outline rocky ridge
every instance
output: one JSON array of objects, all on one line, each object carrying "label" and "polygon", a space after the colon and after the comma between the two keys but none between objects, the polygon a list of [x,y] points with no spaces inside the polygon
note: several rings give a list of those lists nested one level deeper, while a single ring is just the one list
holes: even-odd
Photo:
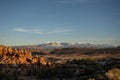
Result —
[{"label": "rocky ridge", "polygon": [[38,63],[46,65],[47,61],[43,58],[38,56],[34,56],[34,57],[30,54],[32,53],[28,51],[23,49],[12,48],[7,46],[0,45],[0,64],[33,64],[31,63],[35,64],[33,63]]}]

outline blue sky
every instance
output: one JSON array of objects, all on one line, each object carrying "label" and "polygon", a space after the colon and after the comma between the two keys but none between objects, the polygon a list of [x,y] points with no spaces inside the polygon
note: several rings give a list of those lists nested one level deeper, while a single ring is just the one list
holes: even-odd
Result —
[{"label": "blue sky", "polygon": [[119,45],[120,43],[120,0],[0,0],[0,42],[1,44],[10,45],[29,45],[38,44],[50,41],[71,42],[83,42],[98,43],[102,43],[115,45]]}]

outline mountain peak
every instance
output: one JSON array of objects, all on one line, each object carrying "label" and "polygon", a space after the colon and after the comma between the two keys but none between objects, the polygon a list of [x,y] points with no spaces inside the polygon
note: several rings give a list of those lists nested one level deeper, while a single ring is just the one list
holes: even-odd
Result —
[{"label": "mountain peak", "polygon": [[79,48],[102,48],[113,47],[111,45],[105,44],[98,44],[88,43],[82,42],[72,43],[74,42],[68,43],[64,43],[52,41],[51,42],[43,43],[45,44],[40,44],[40,48],[41,47],[45,49],[49,49],[60,48],[70,48],[74,47]]}]

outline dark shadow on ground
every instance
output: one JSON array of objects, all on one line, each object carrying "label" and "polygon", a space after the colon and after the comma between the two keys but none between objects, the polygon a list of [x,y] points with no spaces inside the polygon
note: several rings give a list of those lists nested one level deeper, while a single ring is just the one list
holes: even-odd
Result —
[{"label": "dark shadow on ground", "polygon": [[99,80],[109,80],[109,79],[106,75],[106,73],[110,70],[115,68],[120,69],[120,59],[115,59],[110,58],[106,59],[92,60],[87,59],[85,60],[74,60],[68,61],[65,63],[64,64],[54,63],[50,65],[43,65],[39,63],[29,64],[0,64],[0,80],[64,80],[62,79],[69,80],[88,80],[92,79]]}]

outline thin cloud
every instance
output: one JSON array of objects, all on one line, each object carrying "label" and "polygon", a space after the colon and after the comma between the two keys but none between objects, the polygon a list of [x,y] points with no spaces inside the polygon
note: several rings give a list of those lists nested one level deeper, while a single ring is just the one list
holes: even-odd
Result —
[{"label": "thin cloud", "polygon": [[27,29],[19,28],[15,28],[14,31],[18,32],[31,33],[37,33],[35,34],[40,33],[38,34],[43,33],[39,30],[35,29]]},{"label": "thin cloud", "polygon": [[20,28],[15,28],[14,30],[18,32],[29,32],[29,30],[27,30]]},{"label": "thin cloud", "polygon": [[72,30],[66,29],[56,29],[49,31],[41,31],[38,29],[27,29],[19,28],[15,28],[14,31],[18,32],[27,33],[40,34],[52,34],[61,33],[70,32]]}]

